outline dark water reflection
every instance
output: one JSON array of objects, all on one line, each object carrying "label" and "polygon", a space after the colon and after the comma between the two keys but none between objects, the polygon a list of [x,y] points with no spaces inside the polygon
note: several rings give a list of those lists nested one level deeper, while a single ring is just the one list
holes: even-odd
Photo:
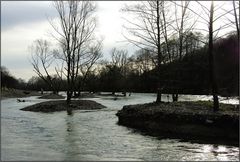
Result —
[{"label": "dark water reflection", "polygon": [[226,161],[239,159],[239,148],[230,146],[202,144],[185,142],[181,142],[175,139],[162,139],[142,134],[135,130],[122,126],[117,125],[117,120],[116,113],[123,105],[141,103],[154,101],[156,96],[153,94],[132,94],[132,97],[122,98],[115,100],[111,97],[101,97],[92,99],[106,106],[106,109],[90,111],[78,110],[70,117],[66,112],[58,112],[46,114],[44,113],[28,112],[18,110],[25,106],[40,102],[45,100],[40,100],[35,97],[25,98],[29,102],[21,103],[17,103],[16,99],[1,100],[1,160],[20,160],[24,161],[29,160],[50,160],[54,161],[61,160],[113,160],[157,160],[155,161],[164,160],[222,160]]}]

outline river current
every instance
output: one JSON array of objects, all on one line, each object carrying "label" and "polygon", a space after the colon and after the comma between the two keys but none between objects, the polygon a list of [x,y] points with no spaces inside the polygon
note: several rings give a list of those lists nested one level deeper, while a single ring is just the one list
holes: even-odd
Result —
[{"label": "river current", "polygon": [[[31,161],[35,160],[42,161],[46,160],[51,161],[75,160],[92,161],[104,160],[105,161],[125,160],[130,161],[163,161],[172,160],[176,161],[185,160],[189,161],[208,160],[228,161],[233,160],[239,160],[239,148],[232,146],[183,142],[178,139],[162,139],[144,134],[134,129],[121,126],[117,124],[118,119],[116,115],[117,111],[121,109],[124,105],[151,102],[157,98],[155,94],[132,93],[131,96],[124,97],[120,97],[116,100],[110,96],[103,96],[95,98],[87,98],[98,102],[108,107],[100,110],[76,110],[72,116],[68,116],[66,112],[43,113],[23,111],[18,110],[26,106],[41,102],[46,100],[35,97],[37,96],[25,98],[26,102],[22,102],[18,103],[16,98],[13,98],[1,100],[1,161],[13,160],[18,161]],[[183,95],[178,99],[183,100],[209,100],[212,96],[203,96]],[[235,98],[228,99],[224,98],[220,98],[221,102],[235,104],[240,102]],[[162,99],[166,101],[169,100],[165,94]]]}]

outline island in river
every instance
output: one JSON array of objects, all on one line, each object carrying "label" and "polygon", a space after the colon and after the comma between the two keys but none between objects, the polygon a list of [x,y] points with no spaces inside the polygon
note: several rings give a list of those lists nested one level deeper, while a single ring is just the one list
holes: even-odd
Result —
[{"label": "island in river", "polygon": [[[169,138],[177,138],[198,141],[206,141],[212,143],[219,143],[235,145],[239,145],[239,106],[237,105],[220,104],[220,111],[213,113],[210,102],[204,101],[206,102],[182,102],[164,103],[158,104],[154,103],[150,103],[138,105],[126,105],[117,114],[119,120],[119,124],[135,128],[151,134]],[[66,102],[62,99],[57,101],[48,101],[23,108],[22,110],[40,112],[47,112],[62,111],[66,110]],[[104,106],[93,101],[87,100],[73,100],[71,105],[73,110],[91,110],[104,108]],[[2,97],[24,97],[35,94],[40,96],[42,94],[32,92],[28,93],[23,91],[13,90],[10,91],[2,91]],[[53,98],[48,96],[43,98]]]},{"label": "island in river", "polygon": [[67,105],[66,101],[64,100],[57,100],[55,101],[49,101],[43,102],[28,106],[24,108],[20,109],[21,110],[25,111],[42,112],[49,113],[47,112],[65,111],[66,111],[68,106],[71,106],[72,108],[72,110],[88,110],[101,109],[106,107],[94,101],[88,100],[72,100],[70,105]]},{"label": "island in river", "polygon": [[[58,100],[60,99],[64,99],[65,97],[61,95],[57,94],[51,94],[53,93],[47,94],[42,94],[36,91],[27,91],[15,89],[1,89],[1,99],[12,98],[19,98],[33,96],[40,96],[39,99],[59,99],[57,100],[52,100],[39,103],[25,107],[20,110],[26,111],[41,112],[45,112],[45,113],[49,112],[62,111],[66,111],[68,106],[65,100]],[[105,108],[106,107],[94,101],[88,100],[72,100],[71,103],[72,110],[92,110]],[[26,100],[22,99],[17,99],[18,102],[27,102]]]},{"label": "island in river", "polygon": [[119,120],[118,122],[120,125],[124,125],[130,127],[155,135],[170,138],[176,138],[193,141],[213,143],[221,143],[233,145],[239,145],[239,105],[220,104],[220,109],[218,112],[214,112],[211,106],[211,102],[207,101],[199,101],[195,102],[182,102],[162,103],[158,104],[156,103],[152,103],[132,105],[128,105],[124,106],[122,110],[118,111],[116,115],[117,115]]}]

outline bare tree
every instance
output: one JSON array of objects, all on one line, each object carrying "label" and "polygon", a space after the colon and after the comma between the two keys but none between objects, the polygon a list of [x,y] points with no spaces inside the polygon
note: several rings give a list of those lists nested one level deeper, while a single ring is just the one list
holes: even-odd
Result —
[{"label": "bare tree", "polygon": [[[163,59],[162,51],[161,50],[162,30],[161,23],[163,20],[163,18],[161,14],[161,3],[164,3],[164,1],[144,1],[132,6],[125,6],[124,10],[123,11],[134,14],[137,16],[135,20],[138,20],[138,22],[132,22],[134,21],[125,20],[127,21],[129,25],[128,27],[124,26],[124,28],[128,31],[129,35],[129,36],[124,35],[127,40],[135,45],[140,48],[147,48],[151,49],[151,51],[157,55],[157,69],[159,77],[158,76],[157,91],[157,97],[156,101],[157,103],[161,102],[161,93],[160,74],[161,66]],[[133,38],[130,37],[133,36]]]},{"label": "bare tree", "polygon": [[170,46],[169,38],[174,36],[174,30],[173,30],[169,27],[172,27],[172,23],[175,21],[170,17],[173,17],[172,8],[172,3],[164,1],[166,2],[160,2],[160,9],[162,18],[160,22],[161,30],[162,30],[161,35],[163,35],[164,41],[162,43],[162,52],[163,58],[162,58],[164,63],[172,60],[172,54],[170,50],[171,47]]},{"label": "bare tree", "polygon": [[[75,96],[79,96],[80,95],[81,87],[82,86],[85,84],[86,79],[88,76],[93,70],[94,66],[98,60],[102,57],[101,48],[102,50],[102,41],[99,41],[88,47],[88,51],[86,51],[79,60],[79,76],[83,77],[81,78],[83,79],[79,79],[77,87],[75,90]],[[79,93],[76,93],[76,89],[78,92]]]},{"label": "bare tree", "polygon": [[125,50],[117,50],[116,48],[112,48],[111,53],[110,51],[111,55],[111,64],[113,64],[113,65],[118,67],[122,69],[123,71],[124,67],[126,67],[127,63],[127,58],[128,52]]},{"label": "bare tree", "polygon": [[[121,73],[123,77],[123,82],[126,80],[127,74],[127,69],[129,61],[128,58],[128,51],[126,50],[117,50],[116,48],[112,48],[112,50],[110,52],[111,56],[111,60],[110,64],[114,66],[112,67],[116,67],[119,68]],[[124,86],[123,91],[124,96],[126,96],[126,91]],[[123,83],[123,84],[124,85],[128,84],[127,83]],[[114,91],[113,95],[115,93]]]},{"label": "bare tree", "polygon": [[48,41],[40,39],[36,40],[35,40],[30,48],[31,56],[31,63],[34,69],[34,71],[40,78],[46,82],[49,87],[53,92],[53,93],[57,93],[58,90],[57,89],[53,82],[52,78],[49,73],[49,68],[51,65],[54,59],[51,51],[50,50],[50,44]]},{"label": "bare tree", "polygon": [[[87,1],[55,1],[54,6],[58,14],[58,23],[57,25],[50,21],[50,23],[55,31],[55,34],[52,34],[54,38],[58,41],[62,50],[62,55],[60,59],[64,60],[66,66],[65,71],[66,69],[67,85],[67,101],[66,99],[67,104],[70,104],[73,93],[76,86],[76,79],[79,73],[79,68],[80,64],[79,63],[83,53],[87,50],[88,45],[94,38],[93,32],[96,26],[96,22],[94,14],[96,7],[93,2]],[[71,106],[68,106],[68,113],[71,113]]]},{"label": "bare tree", "polygon": [[[218,89],[216,75],[214,53],[214,49],[213,45],[216,40],[225,35],[226,34],[221,34],[223,35],[219,36],[220,31],[230,27],[233,23],[227,23],[223,24],[218,27],[215,26],[216,22],[220,20],[224,17],[229,13],[233,11],[231,10],[225,10],[223,9],[224,3],[222,4],[218,3],[218,5],[215,5],[214,1],[211,1],[210,8],[208,8],[203,4],[199,2],[196,2],[199,4],[203,11],[203,13],[195,13],[197,12],[191,9],[190,10],[201,18],[203,24],[207,25],[208,29],[207,30],[203,29],[200,30],[205,31],[207,31],[208,35],[208,40],[207,44],[208,48],[209,66],[209,74],[211,89],[211,93],[213,96],[213,102],[214,100],[213,106],[213,110],[218,112],[219,108]],[[205,14],[208,17],[204,17]]]},{"label": "bare tree", "polygon": [[219,103],[218,99],[217,90],[216,75],[214,70],[215,70],[214,66],[213,49],[213,24],[214,8],[214,2],[212,1],[210,9],[209,22],[209,39],[208,48],[209,62],[210,78],[212,85],[212,92],[214,103],[214,111],[220,110],[219,109]]},{"label": "bare tree", "polygon": [[176,30],[178,37],[178,49],[179,59],[181,60],[183,56],[183,50],[184,38],[187,34],[188,33],[192,30],[196,22],[196,20],[192,21],[191,16],[188,9],[189,7],[190,1],[179,1],[173,2],[174,4],[175,12],[174,10],[175,19],[175,23],[172,25],[171,25],[175,32]]},{"label": "bare tree", "polygon": [[141,50],[137,50],[133,56],[131,58],[133,63],[134,60],[135,66],[138,70],[140,74],[145,73],[143,72],[147,72],[153,69],[154,67],[155,69],[155,64],[154,64],[152,55],[148,49],[139,49]]},{"label": "bare tree", "polygon": [[[233,8],[234,14],[233,14],[235,19],[236,31],[237,29],[238,43],[239,43],[240,36],[239,27],[240,29],[239,16],[239,10],[240,6],[239,5],[240,5],[239,0],[238,2],[237,0],[238,4],[235,2],[237,1],[233,0],[232,4],[233,2]],[[238,5],[237,7],[236,4],[237,4]]]},{"label": "bare tree", "polygon": [[[174,18],[175,24],[174,22],[171,26],[176,33],[178,42],[177,45],[177,51],[178,57],[177,59],[181,60],[183,56],[184,52],[184,42],[186,47],[185,55],[187,52],[187,43],[188,45],[187,39],[188,33],[190,33],[193,29],[197,19],[195,20],[193,20],[188,9],[189,7],[190,1],[171,1],[173,2],[175,11],[174,9],[175,20]],[[175,91],[172,95],[173,102],[178,100],[178,95],[177,88],[174,88],[174,92]],[[181,74],[179,74],[177,73],[175,77],[178,81],[179,79]]]}]

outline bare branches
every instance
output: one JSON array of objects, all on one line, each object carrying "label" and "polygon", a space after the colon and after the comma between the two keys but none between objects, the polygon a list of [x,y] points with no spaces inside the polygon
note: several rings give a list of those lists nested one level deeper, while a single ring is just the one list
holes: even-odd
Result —
[{"label": "bare branches", "polygon": [[[64,69],[66,70],[66,74],[68,86],[67,95],[67,103],[70,103],[71,97],[73,92],[76,87],[76,83],[75,82],[77,77],[79,73],[79,68],[84,65],[82,64],[81,60],[87,60],[85,56],[89,55],[87,58],[92,59],[92,63],[96,61],[96,57],[89,56],[91,52],[85,52],[89,50],[89,45],[94,38],[94,31],[96,27],[96,19],[94,18],[94,14],[96,7],[94,3],[89,1],[54,1],[53,4],[58,14],[59,18],[57,24],[50,22],[51,25],[55,31],[55,35],[54,38],[59,42],[62,49],[62,53],[58,53],[58,58],[65,62],[67,68],[61,68],[60,73]],[[59,71],[55,69],[59,77],[60,76]]]},{"label": "bare branches", "polygon": [[115,48],[113,48],[110,53],[111,55],[111,61],[113,65],[119,67],[120,69],[124,67],[127,63],[127,58],[128,52],[125,50],[118,50]]},{"label": "bare branches", "polygon": [[129,35],[133,36],[133,38],[129,38],[131,37],[129,36],[124,35],[125,38],[130,42],[138,46],[143,46],[140,48],[149,47],[157,47],[158,42],[157,35],[157,24],[156,5],[156,1],[151,1],[153,2],[141,2],[138,4],[131,6],[125,6],[122,10],[122,11],[127,12],[136,16],[136,20],[138,20],[134,22],[126,19],[125,20],[128,24],[128,26],[123,26],[129,34]]},{"label": "bare branches", "polygon": [[146,49],[141,49],[137,51],[136,51],[134,55],[131,58],[132,62],[135,62],[135,68],[137,68],[137,70],[141,73],[149,71],[155,67],[155,65],[153,61],[153,55],[152,55],[150,50]]},{"label": "bare branches", "polygon": [[[80,86],[84,84],[88,76],[92,71],[93,68],[96,63],[102,56],[101,50],[102,48],[102,40],[98,40],[98,41],[93,43],[93,44],[89,46],[87,51],[86,51],[84,55],[82,55],[81,59],[79,59],[79,66],[76,67],[79,72],[78,72],[80,77],[81,75],[82,79],[80,81],[79,79],[78,86],[79,90],[80,90]],[[76,80],[75,80],[76,82],[78,81]]]},{"label": "bare branches", "polygon": [[[208,34],[209,30],[209,27],[210,23],[214,23],[215,24],[214,26],[213,33],[215,33],[213,38],[213,42],[214,41],[218,39],[218,37],[223,36],[223,34],[218,34],[220,33],[224,33],[221,31],[223,31],[230,28],[232,25],[233,21],[229,21],[229,23],[224,23],[224,24],[219,21],[223,22],[224,17],[225,18],[229,20],[229,19],[228,15],[233,13],[234,9],[227,8],[229,9],[224,9],[224,5],[227,5],[223,2],[216,2],[216,4],[214,4],[214,8],[213,8],[212,12],[214,12],[214,16],[212,18],[212,22],[208,21],[210,20],[210,16],[211,10],[205,6],[206,5],[197,1],[197,3],[204,11],[203,15],[197,13],[190,9],[193,13],[201,18],[202,19],[198,22],[200,23],[200,21],[205,24],[205,28],[197,29],[195,30],[199,30],[206,31]],[[204,18],[203,17],[203,16],[208,17],[208,19]],[[215,25],[220,24],[217,26]],[[224,25],[221,25],[222,24]]]},{"label": "bare branches", "polygon": [[[183,44],[185,40],[184,39],[187,34],[193,30],[195,23],[196,25],[197,19],[194,20],[189,22],[190,18],[189,14],[191,13],[187,12],[191,10],[189,10],[189,6],[190,2],[185,1],[184,3],[182,0],[180,5],[178,2],[174,2],[175,6],[175,23],[177,27],[178,28],[174,30],[177,32],[178,38],[178,49],[179,59],[181,59],[184,53],[183,52]],[[179,15],[180,15],[180,17],[176,16]],[[186,25],[189,24],[190,24],[190,26]]]},{"label": "bare branches", "polygon": [[[234,15],[236,28],[238,37],[238,42],[239,44],[240,35],[240,31],[239,30],[240,26],[239,19],[239,6],[240,4],[238,0],[238,7],[236,7],[235,0],[233,0],[233,5]],[[238,13],[237,11],[238,9]]]},{"label": "bare branches", "polygon": [[[165,13],[162,14],[163,10],[165,6],[164,5],[165,2],[153,1],[145,1],[135,5],[131,6],[127,6],[122,10],[125,12],[131,13],[135,15],[136,17],[136,22],[133,22],[127,21],[130,27],[125,27],[129,33],[134,37],[130,38],[125,36],[128,41],[141,48],[149,48],[157,54],[157,65],[158,73],[160,70],[160,66],[163,61],[163,59],[161,47],[161,42],[163,37],[162,35],[164,32],[167,33],[167,29],[168,23],[165,18]],[[160,102],[161,100],[160,85],[158,85],[158,93],[157,102]]]},{"label": "bare branches", "polygon": [[30,48],[31,56],[31,63],[34,69],[34,72],[47,83],[50,88],[54,91],[56,91],[55,87],[54,86],[50,75],[48,71],[48,69],[51,65],[53,61],[53,56],[49,48],[50,48],[50,43],[45,40],[39,39],[35,41],[34,42]]}]

